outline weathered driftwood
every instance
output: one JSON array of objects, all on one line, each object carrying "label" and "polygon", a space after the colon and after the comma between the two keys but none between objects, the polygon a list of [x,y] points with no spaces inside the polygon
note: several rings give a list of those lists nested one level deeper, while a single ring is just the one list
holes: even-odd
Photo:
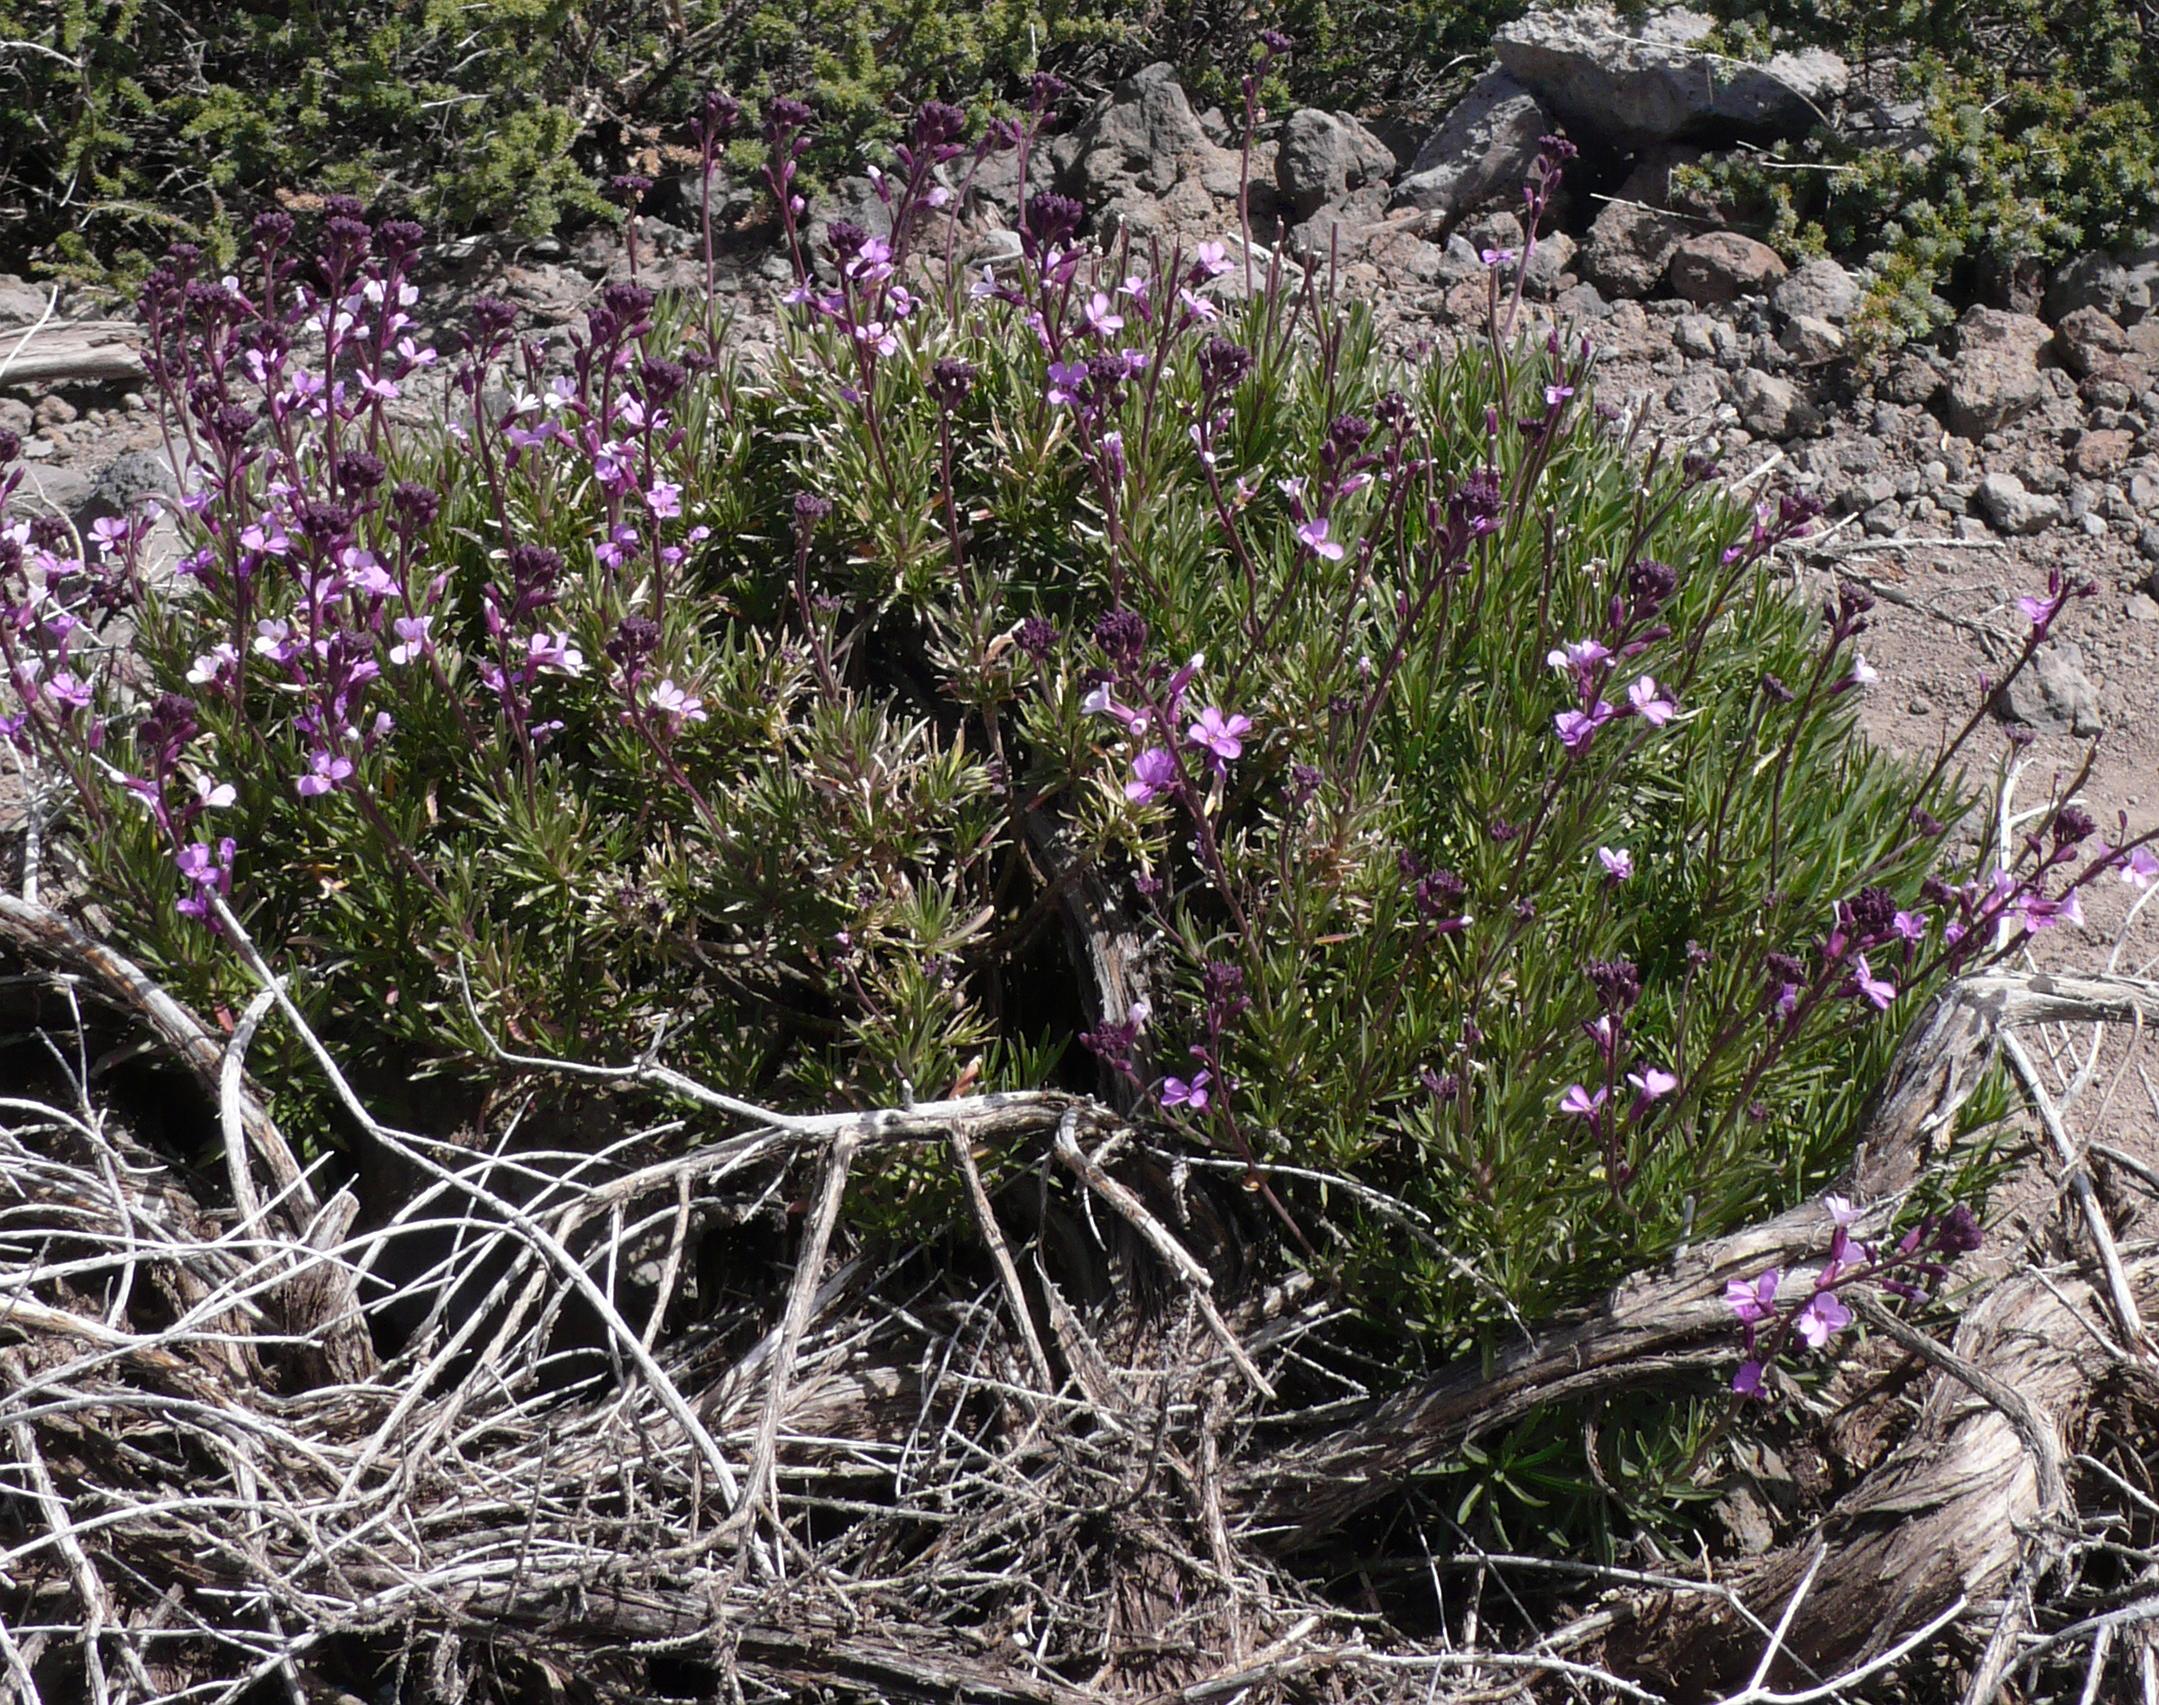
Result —
[{"label": "weathered driftwood", "polygon": [[0,328],[0,388],[56,383],[136,383],[146,377],[138,343],[121,326],[50,324],[38,327]]},{"label": "weathered driftwood", "polygon": [[[1314,1286],[1230,1282],[1116,1112],[1066,1095],[983,1097],[882,1114],[771,1118],[646,1065],[605,1073],[687,1095],[749,1127],[686,1152],[537,1157],[425,1148],[426,1189],[377,1228],[332,1237],[235,1057],[128,962],[42,909],[0,897],[0,932],[139,1018],[230,1109],[229,1128],[263,1171],[257,1207],[206,1201],[90,1119],[8,1117],[0,1242],[0,1449],[14,1458],[0,1584],[1,1663],[25,1696],[40,1673],[99,1698],[115,1670],[137,1689],[257,1678],[316,1686],[333,1648],[409,1653],[445,1694],[467,1681],[599,1699],[648,1693],[654,1648],[706,1665],[751,1696],[1014,1700],[1435,1697],[1442,1684],[1588,1677],[1615,1694],[1703,1695],[1748,1676],[1784,1603],[1806,1586],[1781,1640],[1785,1676],[1838,1669],[1957,1608],[2007,1598],[2047,1563],[2067,1494],[2064,1468],[2108,1360],[2090,1285],[2014,1277],[1969,1308],[1947,1353],[1882,1315],[1876,1325],[1929,1362],[1918,1424],[1801,1542],[1744,1565],[1713,1596],[1643,1585],[1600,1612],[1602,1654],[1577,1642],[1476,1656],[1351,1619],[1296,1562],[1469,1438],[1551,1402],[1730,1368],[1726,1279],[1820,1255],[1826,1225],[1815,1207],[1701,1245],[1619,1287],[1602,1307],[1404,1393],[1296,1422],[1264,1397],[1327,1317]],[[1915,1026],[1849,1180],[1863,1201],[1895,1194],[1941,1143],[2003,1020],[2152,1011],[2148,985],[1983,979]],[[1040,1159],[976,1211],[1036,1230],[981,1270],[845,1250],[835,1211],[853,1152],[899,1143],[964,1147],[993,1136]],[[808,1248],[836,1247],[769,1299],[727,1276],[687,1322],[670,1313],[701,1236],[727,1238],[790,1198],[810,1204]],[[405,1356],[379,1364],[356,1313],[387,1244],[448,1226],[454,1251],[405,1287],[421,1323]],[[1048,1231],[1056,1217],[1130,1226],[1116,1258],[1159,1279],[1081,1299]],[[2149,1305],[2154,1270],[2130,1264],[2131,1304]],[[358,1111],[370,1142],[415,1144]]]}]

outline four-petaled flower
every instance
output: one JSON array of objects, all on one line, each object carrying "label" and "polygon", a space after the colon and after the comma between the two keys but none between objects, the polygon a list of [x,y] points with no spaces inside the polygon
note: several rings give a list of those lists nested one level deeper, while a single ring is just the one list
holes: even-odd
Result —
[{"label": "four-petaled flower", "polygon": [[1088,371],[1083,362],[1051,362],[1048,369],[1047,401],[1054,406],[1075,406],[1079,403],[1081,388],[1086,382]]},{"label": "four-petaled flower", "polygon": [[1896,997],[1897,989],[1893,982],[1873,976],[1866,957],[1861,953],[1853,958],[1855,992],[1879,1009],[1886,1009]]},{"label": "four-petaled flower", "polygon": [[1654,677],[1645,675],[1636,680],[1629,688],[1628,697],[1633,712],[1654,727],[1663,727],[1677,714],[1678,706],[1659,686]]},{"label": "four-petaled flower", "polygon": [[2149,846],[2137,846],[2121,857],[2117,872],[2120,879],[2141,890],[2149,887],[2159,876],[2159,855],[2155,855]]},{"label": "four-petaled flower", "polygon": [[1774,1312],[1776,1299],[1782,1276],[1781,1269],[1772,1267],[1753,1280],[1734,1279],[1727,1282],[1724,1301],[1742,1323],[1753,1325],[1768,1319]]},{"label": "four-petaled flower", "polygon": [[1330,523],[1326,517],[1317,517],[1307,522],[1298,529],[1297,536],[1301,543],[1317,555],[1329,561],[1339,561],[1344,557],[1345,549],[1342,544],[1329,538]]},{"label": "four-petaled flower", "polygon": [[1672,1093],[1678,1086],[1678,1078],[1671,1072],[1652,1066],[1640,1071],[1627,1073],[1627,1081],[1634,1086],[1643,1102],[1652,1103]]},{"label": "four-petaled flower", "polygon": [[309,770],[296,779],[296,790],[302,797],[317,797],[331,792],[353,774],[353,764],[342,754],[323,749],[309,753]]},{"label": "four-petaled flower", "polygon": [[1819,1349],[1826,1345],[1830,1338],[1850,1323],[1853,1317],[1851,1310],[1841,1300],[1832,1288],[1817,1291],[1800,1312],[1795,1323],[1798,1333],[1811,1348]]},{"label": "four-petaled flower", "polygon": [[1615,718],[1617,712],[1609,702],[1599,698],[1590,710],[1569,710],[1556,714],[1554,724],[1562,744],[1569,753],[1578,754],[1586,748],[1598,730]]},{"label": "four-petaled flower", "polygon": [[1625,881],[1634,874],[1634,865],[1630,851],[1624,848],[1615,849],[1607,846],[1600,846],[1597,855],[1609,878],[1615,882]]},{"label": "four-petaled flower", "polygon": [[392,665],[403,665],[426,655],[430,648],[430,631],[433,618],[428,616],[410,617],[401,616],[394,619],[392,626],[399,642],[390,648],[389,657]]},{"label": "four-petaled flower", "polygon": [[1125,785],[1126,797],[1135,804],[1147,804],[1175,784],[1176,766],[1173,754],[1164,747],[1152,747],[1141,752],[1134,760],[1132,777]]},{"label": "four-petaled flower", "polygon": [[1592,1092],[1580,1083],[1570,1085],[1560,1098],[1558,1109],[1565,1116],[1584,1119],[1593,1119],[1599,1116],[1607,1099],[1607,1090],[1601,1086]]},{"label": "four-petaled flower", "polygon": [[566,631],[533,633],[526,641],[528,656],[535,668],[572,677],[582,676],[586,661],[581,651],[574,645]]},{"label": "four-petaled flower", "polygon": [[701,698],[688,692],[670,678],[661,680],[648,693],[649,706],[668,719],[671,729],[678,730],[684,722],[702,722],[708,719]]},{"label": "four-petaled flower", "polygon": [[1082,312],[1088,332],[1099,338],[1105,338],[1110,334],[1122,329],[1125,323],[1124,318],[1114,311],[1112,297],[1099,290],[1091,293],[1089,300],[1083,305]]},{"label": "four-petaled flower", "polygon": [[1196,1111],[1205,1111],[1210,1103],[1209,1086],[1213,1078],[1209,1070],[1201,1069],[1188,1081],[1173,1076],[1165,1078],[1160,1094],[1161,1103],[1166,1108],[1184,1106]]},{"label": "four-petaled flower", "polygon": [[1205,749],[1218,766],[1239,758],[1243,750],[1242,737],[1254,727],[1251,719],[1241,714],[1226,715],[1214,705],[1202,709],[1188,730],[1188,740],[1194,745]]},{"label": "four-petaled flower", "polygon": [[681,513],[681,484],[656,479],[646,492],[647,507],[655,518],[664,519],[678,517]]}]

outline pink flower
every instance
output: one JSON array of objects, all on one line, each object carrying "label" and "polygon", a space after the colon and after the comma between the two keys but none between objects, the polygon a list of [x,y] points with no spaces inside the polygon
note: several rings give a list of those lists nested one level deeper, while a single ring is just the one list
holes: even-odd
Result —
[{"label": "pink flower", "polygon": [[1675,1091],[1679,1081],[1675,1074],[1656,1067],[1648,1067],[1644,1071],[1627,1073],[1627,1081],[1636,1088],[1643,1102],[1652,1103]]},{"label": "pink flower", "polygon": [[1148,712],[1127,707],[1117,700],[1108,684],[1104,683],[1093,688],[1082,700],[1082,709],[1088,713],[1110,716],[1122,724],[1128,735],[1137,738],[1145,733],[1149,725]]},{"label": "pink flower", "polygon": [[536,633],[528,637],[526,643],[529,658],[536,668],[575,678],[584,674],[585,662],[582,652],[574,645],[566,631]]},{"label": "pink flower", "polygon": [[1873,976],[1865,955],[1861,954],[1854,957],[1854,984],[1856,993],[1880,1009],[1886,1009],[1896,997],[1897,989],[1893,983]]},{"label": "pink flower", "polygon": [[295,780],[296,790],[302,797],[316,797],[330,793],[353,774],[353,766],[349,759],[327,750],[317,750],[309,755],[309,770]]},{"label": "pink flower", "polygon": [[1817,1292],[1802,1309],[1795,1323],[1800,1335],[1811,1348],[1820,1349],[1838,1332],[1851,1323],[1852,1313],[1832,1289]]},{"label": "pink flower", "polygon": [[1606,701],[1598,698],[1592,711],[1570,710],[1557,714],[1554,719],[1555,728],[1563,745],[1570,753],[1578,754],[1586,748],[1597,731],[1613,719],[1618,712]]},{"label": "pink flower", "polygon": [[1634,682],[1629,688],[1628,697],[1633,711],[1653,727],[1663,727],[1678,713],[1676,702],[1664,694],[1653,677],[1645,675]]},{"label": "pink flower", "polygon": [[1760,1360],[1750,1359],[1741,1362],[1733,1377],[1732,1390],[1741,1396],[1758,1397],[1763,1396],[1763,1381],[1764,1365]]},{"label": "pink flower", "polygon": [[1225,715],[1218,707],[1208,706],[1199,711],[1198,718],[1188,729],[1187,740],[1209,752],[1218,766],[1239,758],[1243,751],[1242,737],[1254,727],[1251,719],[1241,714]]},{"label": "pink flower", "polygon": [[1630,852],[1623,848],[1617,849],[1600,846],[1597,855],[1609,878],[1616,883],[1628,879],[1634,872],[1634,865]]},{"label": "pink flower", "polygon": [[1153,747],[1140,753],[1134,760],[1132,778],[1125,785],[1125,794],[1134,804],[1146,804],[1173,785],[1176,777],[1175,757],[1165,748]]},{"label": "pink flower", "polygon": [[648,693],[648,704],[668,720],[671,731],[678,731],[684,722],[702,722],[708,719],[701,699],[680,687],[670,679],[663,679]]},{"label": "pink flower", "polygon": [[220,782],[207,775],[197,774],[193,779],[193,785],[200,805],[206,809],[222,809],[231,807],[236,801],[236,790],[232,783]]},{"label": "pink flower", "polygon": [[1546,663],[1558,671],[1572,670],[1579,676],[1587,676],[1590,671],[1611,658],[1611,651],[1597,639],[1590,639],[1568,642],[1548,653]]},{"label": "pink flower", "polygon": [[1345,555],[1344,545],[1329,539],[1329,522],[1324,516],[1309,521],[1299,528],[1297,536],[1301,542],[1319,556],[1330,561],[1340,561]]},{"label": "pink flower", "polygon": [[1081,388],[1088,377],[1085,364],[1078,362],[1052,362],[1048,368],[1047,400],[1052,406],[1067,407],[1079,404]]},{"label": "pink flower", "polygon": [[1161,1103],[1165,1108],[1185,1106],[1195,1111],[1205,1111],[1210,1103],[1209,1085],[1212,1079],[1211,1071],[1202,1069],[1189,1082],[1173,1076],[1165,1078],[1160,1094]]},{"label": "pink flower", "polygon": [[1219,278],[1231,270],[1225,243],[1209,241],[1199,244],[1194,252],[1193,270],[1208,280]]},{"label": "pink flower", "polygon": [[1891,925],[1893,933],[1907,942],[1916,943],[1924,938],[1928,922],[1928,913],[1899,909],[1893,916]]},{"label": "pink flower", "polygon": [[401,617],[394,618],[392,626],[399,642],[388,651],[392,665],[403,665],[426,655],[431,648],[430,633],[432,617]]},{"label": "pink flower", "polygon": [[681,513],[680,497],[682,488],[679,484],[656,479],[647,490],[646,499],[648,507],[655,518],[664,519],[678,517]]},{"label": "pink flower", "polygon": [[1602,1086],[1592,1092],[1579,1083],[1571,1085],[1563,1094],[1558,1105],[1559,1112],[1565,1116],[1583,1119],[1594,1119],[1599,1115],[1607,1099],[1607,1092]]},{"label": "pink flower", "polygon": [[1753,1280],[1735,1279],[1727,1282],[1725,1289],[1725,1303],[1744,1324],[1753,1325],[1769,1318],[1774,1313],[1777,1295],[1782,1277],[1781,1269],[1772,1267]]},{"label": "pink flower", "polygon": [[2140,845],[2123,855],[2117,871],[2119,878],[2141,890],[2149,888],[2155,879],[2159,879],[2159,855],[2155,855],[2149,846]]},{"label": "pink flower", "polygon": [[1842,1195],[1832,1193],[1824,1197],[1824,1206],[1834,1224],[1841,1228],[1848,1228],[1861,1217],[1862,1210]]},{"label": "pink flower", "polygon": [[1098,290],[1093,292],[1081,310],[1087,331],[1096,338],[1107,338],[1110,334],[1123,329],[1125,319],[1114,311],[1112,299],[1108,294]]},{"label": "pink flower", "polygon": [[66,669],[55,670],[45,683],[43,690],[46,697],[55,702],[74,709],[87,708],[92,700],[90,686]]}]

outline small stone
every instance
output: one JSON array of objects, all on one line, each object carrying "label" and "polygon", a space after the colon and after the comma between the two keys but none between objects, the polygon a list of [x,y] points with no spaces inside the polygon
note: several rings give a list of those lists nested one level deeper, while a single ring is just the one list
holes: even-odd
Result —
[{"label": "small stone", "polygon": [[1945,420],[1957,435],[1977,440],[2013,421],[2037,405],[2048,389],[2037,365],[2038,351],[2052,338],[2052,331],[2036,318],[1983,307],[1970,309],[1959,323],[1957,354],[1952,361],[1944,401]]},{"label": "small stone", "polygon": [[2049,494],[2032,493],[2015,474],[1994,471],[1981,480],[1975,495],[1978,506],[1997,530],[2011,536],[2025,536],[2045,530],[2061,517],[2061,501]]},{"label": "small stone", "polygon": [[2088,478],[2102,478],[2123,466],[2129,459],[2135,448],[2135,434],[2123,429],[2086,431],[2079,438],[2071,454],[2071,465],[2079,475]]},{"label": "small stone", "polygon": [[1740,372],[1734,381],[1733,398],[1745,427],[1766,437],[1780,440],[1810,431],[1819,424],[1819,416],[1793,382],[1750,367]]},{"label": "small stone", "polygon": [[1639,297],[1648,295],[1663,277],[1672,255],[1691,228],[1687,223],[1671,214],[1623,200],[1613,200],[1602,209],[1591,224],[1582,253],[1582,270],[1586,278],[1610,296]]},{"label": "small stone", "polygon": [[1846,351],[1846,339],[1836,325],[1826,319],[1811,315],[1798,315],[1788,320],[1778,334],[1778,344],[1803,365],[1817,365],[1837,359]]},{"label": "small stone", "polygon": [[40,427],[51,429],[71,423],[78,419],[79,412],[73,403],[63,396],[56,393],[44,397],[35,405],[34,418]]},{"label": "small stone", "polygon": [[2102,733],[2104,726],[2099,715],[2096,689],[2084,669],[2081,651],[2073,642],[2055,641],[2041,648],[2022,672],[1995,696],[1996,714],[2041,733],[2067,733],[2085,737]]},{"label": "small stone", "polygon": [[2086,536],[2097,539],[2106,537],[2109,531],[2107,521],[2097,513],[2087,513],[2078,520],[2079,526]]},{"label": "small stone", "polygon": [[2159,623],[2159,601],[2146,592],[2139,591],[2132,594],[2126,603],[2126,613],[2129,619],[2142,623]]},{"label": "small stone", "polygon": [[1673,342],[1684,354],[1700,359],[1712,359],[1718,352],[1718,334],[1721,329],[1729,337],[1729,330],[1706,314],[1689,314],[1681,317],[1673,327]]},{"label": "small stone", "polygon": [[1839,328],[1857,311],[1864,297],[1860,286],[1850,273],[1836,261],[1824,258],[1805,262],[1777,284],[1771,294],[1771,303],[1776,312],[1787,320],[1816,319]]},{"label": "small stone", "polygon": [[1689,237],[1676,246],[1668,263],[1668,279],[1676,295],[1699,306],[1724,303],[1762,294],[1786,275],[1788,268],[1775,251],[1764,244],[1734,232],[1711,232]]},{"label": "small stone", "polygon": [[1923,407],[1932,403],[1942,388],[1944,378],[1935,362],[1923,353],[1911,352],[1900,358],[1877,385],[1877,394],[1897,404]]},{"label": "small stone", "polygon": [[1929,700],[1922,696],[1914,696],[1908,703],[1907,710],[1914,716],[1923,717],[1931,715],[1934,708]]}]

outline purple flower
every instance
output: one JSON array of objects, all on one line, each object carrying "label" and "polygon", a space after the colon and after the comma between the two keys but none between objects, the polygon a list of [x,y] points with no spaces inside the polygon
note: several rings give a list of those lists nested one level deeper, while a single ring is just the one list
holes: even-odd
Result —
[{"label": "purple flower", "polygon": [[1079,362],[1051,362],[1048,368],[1047,400],[1052,406],[1067,407],[1077,406],[1081,400],[1080,394],[1088,376],[1086,364]]},{"label": "purple flower", "polygon": [[1809,1346],[1816,1349],[1822,1349],[1834,1335],[1850,1323],[1854,1316],[1833,1290],[1824,1289],[1816,1292],[1800,1312],[1795,1323],[1797,1331]]},{"label": "purple flower", "polygon": [[430,631],[433,618],[428,616],[412,617],[401,616],[394,619],[392,625],[398,641],[388,652],[392,665],[403,665],[426,655],[431,649]]},{"label": "purple flower", "polygon": [[1176,768],[1174,755],[1165,748],[1153,747],[1141,752],[1134,760],[1132,777],[1125,785],[1125,795],[1135,804],[1147,804],[1175,784]]},{"label": "purple flower", "polygon": [[1630,705],[1634,712],[1653,727],[1664,727],[1677,713],[1677,703],[1662,692],[1653,676],[1644,675],[1631,685],[1628,694]]},{"label": "purple flower", "polygon": [[310,752],[308,771],[296,779],[296,790],[302,797],[317,797],[331,792],[352,775],[354,766],[344,755],[325,750]]},{"label": "purple flower", "polygon": [[1189,1082],[1173,1076],[1165,1078],[1160,1094],[1161,1103],[1166,1108],[1184,1106],[1196,1111],[1205,1111],[1210,1103],[1209,1086],[1213,1078],[1210,1071],[1202,1069]]},{"label": "purple flower", "polygon": [[1865,955],[1861,954],[1854,957],[1854,990],[1856,995],[1869,1001],[1879,1009],[1886,1009],[1896,997],[1897,989],[1893,983],[1873,976]]},{"label": "purple flower", "polygon": [[671,678],[662,680],[650,690],[647,703],[668,720],[671,732],[678,732],[684,723],[707,721],[702,699],[680,688]]},{"label": "purple flower", "polygon": [[1777,1295],[1782,1277],[1781,1269],[1772,1267],[1753,1280],[1735,1279],[1727,1282],[1725,1289],[1725,1303],[1742,1322],[1751,1326],[1767,1319],[1774,1313]]},{"label": "purple flower", "polygon": [[1518,258],[1517,250],[1509,248],[1500,248],[1486,247],[1480,251],[1480,261],[1487,269],[1494,269],[1514,263]]},{"label": "purple flower", "polygon": [[2148,846],[2138,846],[2120,857],[2117,873],[2120,879],[2141,890],[2148,888],[2159,875],[2159,859]]},{"label": "purple flower", "polygon": [[1628,849],[1600,846],[1597,855],[1609,878],[1616,883],[1627,879],[1634,874],[1634,863]]},{"label": "purple flower", "polygon": [[675,518],[681,514],[680,498],[682,489],[680,484],[655,479],[646,492],[647,505],[653,516],[659,519]]},{"label": "purple flower", "polygon": [[86,709],[92,700],[90,686],[66,669],[58,669],[46,680],[43,690],[45,696],[55,702],[73,709]]},{"label": "purple flower", "polygon": [[1598,640],[1590,639],[1568,642],[1563,646],[1548,653],[1546,661],[1554,669],[1564,671],[1571,670],[1586,679],[1591,671],[1611,658],[1612,652]]},{"label": "purple flower", "polygon": [[1569,753],[1578,754],[1586,748],[1598,730],[1612,720],[1617,713],[1613,706],[1600,698],[1590,711],[1572,710],[1559,713],[1554,718],[1555,728],[1562,743]]},{"label": "purple flower", "polygon": [[1643,1103],[1653,1103],[1676,1090],[1679,1081],[1675,1074],[1653,1066],[1640,1071],[1627,1073],[1627,1081],[1635,1087]]},{"label": "purple flower", "polygon": [[1299,528],[1297,536],[1302,543],[1320,557],[1330,561],[1340,561],[1345,555],[1344,545],[1329,539],[1329,521],[1324,516],[1309,521]]},{"label": "purple flower", "polygon": [[1599,1116],[1607,1099],[1607,1090],[1600,1086],[1593,1093],[1577,1082],[1563,1093],[1558,1105],[1559,1112],[1565,1116],[1582,1119],[1593,1119]]},{"label": "purple flower", "polygon": [[1741,1362],[1733,1377],[1732,1388],[1735,1393],[1747,1397],[1762,1397],[1764,1364],[1755,1358]]},{"label": "purple flower", "polygon": [[585,666],[584,656],[565,631],[535,633],[528,637],[526,643],[529,659],[535,668],[576,678],[583,674]]},{"label": "purple flower", "polygon": [[1239,758],[1243,750],[1242,737],[1254,727],[1251,719],[1241,714],[1225,715],[1218,707],[1208,706],[1199,711],[1198,718],[1188,729],[1188,740],[1209,752],[1217,767]]},{"label": "purple flower", "polygon": [[1894,934],[1907,942],[1916,943],[1923,939],[1928,925],[1928,913],[1900,909],[1893,914],[1891,929]]},{"label": "purple flower", "polygon": [[1122,329],[1125,323],[1124,318],[1114,311],[1112,297],[1098,289],[1081,308],[1087,331],[1096,338],[1106,338],[1111,334]]},{"label": "purple flower", "polygon": [[1130,736],[1137,738],[1145,733],[1149,725],[1149,717],[1147,712],[1126,706],[1117,699],[1107,682],[1094,687],[1082,700],[1082,709],[1090,714],[1107,715],[1119,721]]}]

